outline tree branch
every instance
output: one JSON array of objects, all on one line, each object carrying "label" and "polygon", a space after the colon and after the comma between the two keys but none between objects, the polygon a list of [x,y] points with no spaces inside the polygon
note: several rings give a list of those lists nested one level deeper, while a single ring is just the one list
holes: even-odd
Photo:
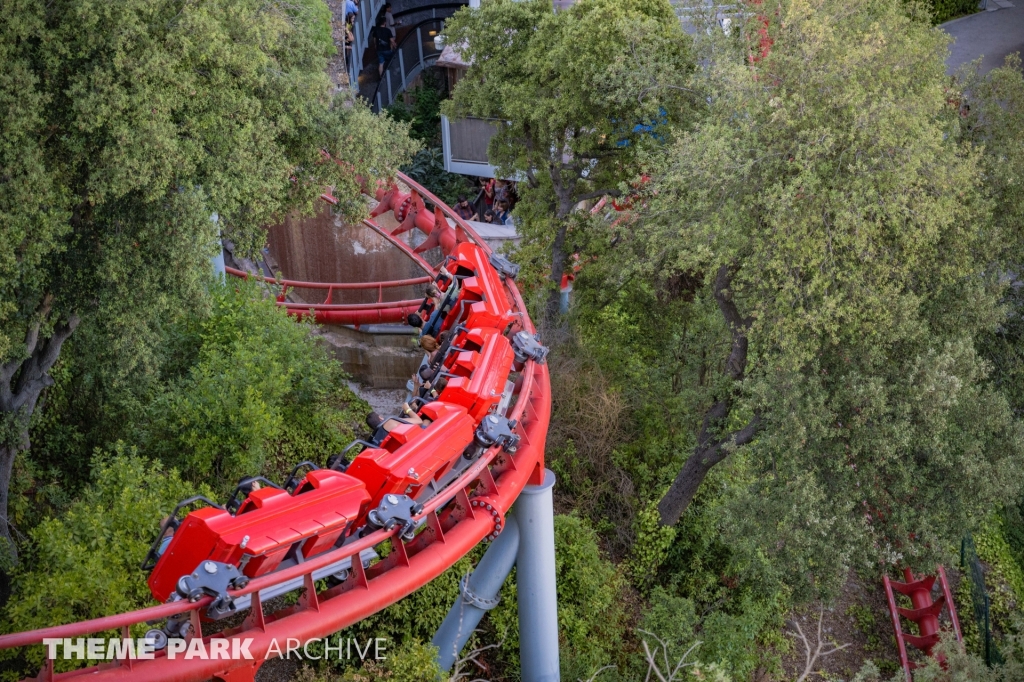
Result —
[{"label": "tree branch", "polygon": [[[734,448],[748,444],[753,441],[761,425],[761,415],[756,413],[745,426],[730,433],[726,436],[712,443],[703,445],[697,453],[707,468],[711,467],[725,459]],[[702,428],[702,438],[707,435],[706,428],[708,424],[707,417],[705,417],[705,428]]]},{"label": "tree branch", "polygon": [[805,650],[805,668],[801,675],[797,678],[796,682],[805,682],[813,672],[818,660],[849,647],[849,643],[843,644],[826,651],[824,649],[824,642],[822,638],[822,626],[824,611],[824,607],[822,607],[819,614],[817,625],[817,639],[816,646],[813,646],[803,631],[798,620],[794,618],[792,622],[797,632],[788,632],[789,635],[800,640]]},{"label": "tree branch", "polygon": [[53,382],[48,373],[58,358],[63,344],[71,335],[80,322],[78,314],[72,314],[68,322],[57,326],[52,335],[39,346],[34,351],[21,365],[21,370],[13,388],[13,396],[9,407],[12,411],[16,411],[28,405],[31,410],[41,390]]},{"label": "tree branch", "polygon": [[[688,657],[702,642],[697,640],[678,660],[673,666],[668,657],[669,648],[667,642],[653,633],[643,630],[637,630],[642,634],[653,638],[658,644],[652,652],[646,638],[641,638],[645,658],[648,664],[648,671],[646,680],[650,680],[652,674],[661,682],[676,682],[682,669],[696,664],[696,662],[687,662]],[[664,670],[662,670],[657,658],[660,650],[664,663]]]},{"label": "tree branch", "polygon": [[747,332],[752,322],[752,317],[744,318],[739,312],[729,288],[736,271],[736,266],[723,264],[716,275],[714,286],[714,296],[721,312],[729,326],[732,337],[732,349],[726,363],[726,371],[735,382],[743,379],[747,358],[748,345]]}]

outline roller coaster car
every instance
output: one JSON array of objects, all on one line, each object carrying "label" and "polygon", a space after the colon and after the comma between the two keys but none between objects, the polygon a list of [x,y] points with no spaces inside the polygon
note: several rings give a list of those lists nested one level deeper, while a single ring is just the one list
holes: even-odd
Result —
[{"label": "roller coaster car", "polygon": [[455,277],[462,279],[456,307],[457,315],[447,315],[441,330],[447,329],[458,323],[468,327],[505,329],[514,318],[499,274],[490,263],[482,249],[472,243],[461,243],[456,249],[454,256],[454,263],[449,265],[449,269]]},{"label": "roller coaster car", "polygon": [[254,578],[309,558],[340,545],[351,532],[353,524],[366,513],[370,497],[363,482],[347,474],[327,469],[309,471],[291,494],[274,486],[252,491],[234,514],[218,507],[207,507],[191,512],[180,524],[149,576],[148,583],[154,597],[162,603],[174,594],[180,578],[189,575],[205,562],[213,561],[236,566],[245,577]]},{"label": "roller coaster car", "polygon": [[[442,402],[460,405],[466,408],[474,422],[478,422],[503,400],[503,395],[507,390],[506,384],[513,365],[514,355],[511,345],[507,338],[491,330],[485,330],[493,333],[483,335],[484,330],[472,330],[466,336],[465,343],[461,345],[453,344],[453,352],[445,361],[446,368],[452,375],[438,398]],[[473,343],[472,338],[480,338],[480,344]],[[468,350],[474,346],[480,350]]]},{"label": "roller coaster car", "polygon": [[363,481],[372,498],[371,507],[376,508],[385,494],[406,495],[421,502],[421,491],[425,495],[436,490],[436,486],[427,484],[441,480],[458,460],[465,449],[473,441],[475,423],[463,406],[435,401],[422,406],[419,416],[432,421],[426,428],[411,424],[401,424],[392,429],[379,448],[366,449],[354,458],[345,472]]}]

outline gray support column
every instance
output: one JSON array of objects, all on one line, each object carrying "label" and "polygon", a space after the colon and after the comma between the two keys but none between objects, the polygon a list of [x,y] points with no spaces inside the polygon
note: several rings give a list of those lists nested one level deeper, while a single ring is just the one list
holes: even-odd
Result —
[{"label": "gray support column", "polygon": [[512,516],[518,521],[521,538],[517,558],[517,582],[520,641],[520,658],[523,682],[560,682],[555,553],[552,489],[555,483],[555,474],[545,469],[543,484],[526,486],[515,503]]},{"label": "gray support column", "polygon": [[438,661],[441,668],[446,671],[450,670],[459,657],[461,651],[486,612],[497,605],[500,589],[515,562],[520,539],[519,528],[515,518],[509,516],[502,531],[488,548],[475,570],[460,582],[460,595],[432,640],[432,644],[438,648]]},{"label": "gray support column", "polygon": [[211,216],[211,220],[217,228],[217,236],[216,243],[217,251],[215,255],[211,257],[211,264],[215,276],[223,282],[226,276],[225,263],[222,238],[219,227],[219,216],[215,211]]}]

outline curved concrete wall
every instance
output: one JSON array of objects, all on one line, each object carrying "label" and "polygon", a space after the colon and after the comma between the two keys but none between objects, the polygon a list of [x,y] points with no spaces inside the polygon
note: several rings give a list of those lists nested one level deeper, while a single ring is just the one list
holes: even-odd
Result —
[{"label": "curved concrete wall", "polygon": [[[426,274],[419,265],[377,232],[362,224],[347,225],[327,207],[314,217],[289,216],[283,223],[269,228],[269,253],[286,279],[325,283],[389,281],[419,277]],[[323,326],[320,336],[353,379],[364,386],[378,388],[402,388],[418,367],[424,353],[415,346],[414,328],[396,327],[383,334],[372,334],[345,327]],[[331,303],[370,303],[378,300],[379,291],[373,290],[337,290],[331,297]],[[424,295],[424,284],[382,290],[383,301],[417,299]],[[328,291],[313,289],[294,289],[289,296],[294,300],[310,303],[324,303]],[[412,231],[399,237],[410,246],[418,245],[424,238],[418,231]],[[379,216],[377,223],[389,231],[395,228],[393,213]]]},{"label": "curved concrete wall", "polygon": [[[276,261],[286,279],[328,283],[389,281],[419,277],[425,274],[419,265],[378,233],[362,224],[346,225],[339,216],[332,215],[329,206],[313,217],[290,216],[282,223],[269,228],[269,245],[271,257]],[[378,290],[336,290],[332,296],[331,303],[370,303],[378,300]],[[421,298],[425,287],[418,285],[383,290],[382,300],[387,301]],[[295,300],[311,303],[325,303],[326,290],[296,289],[291,294]],[[416,232],[403,234],[400,238],[410,244],[419,243],[423,238]],[[391,214],[386,214],[377,222],[386,229],[393,229]]]}]

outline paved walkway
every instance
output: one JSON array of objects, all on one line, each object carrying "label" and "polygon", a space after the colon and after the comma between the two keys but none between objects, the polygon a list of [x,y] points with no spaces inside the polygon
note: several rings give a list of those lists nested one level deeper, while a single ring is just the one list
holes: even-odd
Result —
[{"label": "paved walkway", "polygon": [[983,56],[982,73],[1002,65],[1006,56],[1019,51],[1024,59],[1024,0],[988,0],[988,10],[948,22],[940,27],[956,39],[946,62],[950,73],[963,64]]}]

